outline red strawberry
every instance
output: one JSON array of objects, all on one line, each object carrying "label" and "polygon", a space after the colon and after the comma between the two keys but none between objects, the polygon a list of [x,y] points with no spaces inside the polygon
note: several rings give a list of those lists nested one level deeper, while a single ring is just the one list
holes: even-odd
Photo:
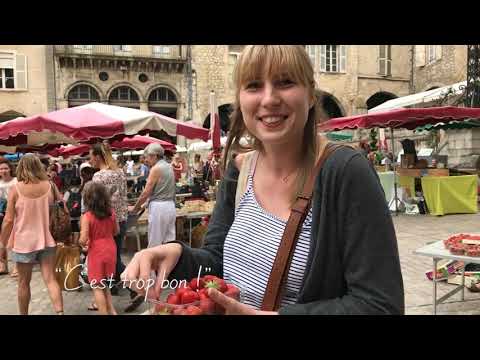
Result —
[{"label": "red strawberry", "polygon": [[225,282],[224,280],[219,278],[216,278],[205,282],[204,288],[214,288],[223,293],[228,290]]},{"label": "red strawberry", "polygon": [[186,315],[203,315],[203,312],[199,307],[191,305],[186,308]]},{"label": "red strawberry", "polygon": [[238,301],[240,300],[240,289],[235,286],[236,285],[231,284],[227,284],[227,289],[224,294],[225,295],[234,299]]},{"label": "red strawberry", "polygon": [[179,296],[176,294],[172,293],[168,295],[166,302],[169,304],[177,305],[180,304],[180,296]]},{"label": "red strawberry", "polygon": [[197,301],[200,299],[198,293],[192,290],[188,290],[184,292],[181,297],[181,304],[189,304]]},{"label": "red strawberry", "polygon": [[175,292],[175,294],[179,296],[180,298],[183,294],[183,293],[187,291],[187,290],[191,290],[189,286],[184,284],[183,282],[180,282],[180,284],[177,288]]},{"label": "red strawberry", "polygon": [[190,281],[189,285],[192,290],[198,290],[203,288],[204,286],[204,280],[201,278],[194,278]]},{"label": "red strawberry", "polygon": [[201,295],[200,302],[199,306],[201,310],[202,310],[204,314],[213,314],[215,313],[216,305],[213,301],[214,300],[209,299],[206,295]]},{"label": "red strawberry", "polygon": [[205,296],[208,298],[207,288],[203,288],[199,290],[198,293],[200,297],[201,300],[203,294]]}]

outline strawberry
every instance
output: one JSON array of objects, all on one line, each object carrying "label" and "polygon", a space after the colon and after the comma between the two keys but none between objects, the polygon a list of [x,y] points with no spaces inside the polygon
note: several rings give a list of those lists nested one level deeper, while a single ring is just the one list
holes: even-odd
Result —
[{"label": "strawberry", "polygon": [[208,298],[207,288],[203,288],[199,290],[198,293],[200,297],[201,300],[203,294],[205,296]]},{"label": "strawberry", "polygon": [[204,286],[204,280],[201,278],[193,278],[189,283],[190,288],[193,290],[199,290],[203,288]]},{"label": "strawberry", "polygon": [[177,305],[180,304],[180,296],[176,294],[172,293],[168,295],[166,302],[169,304]]},{"label": "strawberry", "polygon": [[203,312],[205,314],[213,314],[215,313],[216,305],[213,301],[214,300],[209,299],[206,295],[201,295],[199,307]]},{"label": "strawberry", "polygon": [[191,305],[187,307],[185,313],[186,311],[186,315],[203,315],[203,312],[199,307]]},{"label": "strawberry", "polygon": [[189,304],[197,301],[200,299],[198,293],[192,290],[186,290],[182,295],[180,299],[181,299],[181,304]]},{"label": "strawberry", "polygon": [[232,284],[227,284],[227,290],[223,294],[234,299],[238,301],[240,300],[240,289],[234,285]]},{"label": "strawberry", "polygon": [[189,286],[188,285],[184,285],[184,283],[180,283],[179,287],[176,288],[175,294],[179,296],[181,299],[182,294],[188,290],[191,290]]},{"label": "strawberry", "polygon": [[207,281],[205,281],[205,283],[204,287],[208,289],[209,288],[214,288],[223,293],[228,290],[225,282],[223,279],[218,278],[214,278],[214,279]]}]

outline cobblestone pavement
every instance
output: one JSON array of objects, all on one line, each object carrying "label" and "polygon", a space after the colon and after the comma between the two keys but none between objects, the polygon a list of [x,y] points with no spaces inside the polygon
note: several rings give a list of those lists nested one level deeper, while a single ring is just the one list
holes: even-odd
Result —
[{"label": "cobblestone pavement", "polygon": [[[433,292],[432,283],[425,278],[425,271],[432,268],[432,260],[427,257],[415,255],[414,251],[427,243],[444,239],[454,233],[462,232],[473,233],[480,233],[480,213],[471,215],[449,215],[444,217],[399,215],[393,217],[397,234],[405,291],[406,314],[413,314],[428,315],[432,314],[432,306]],[[465,289],[465,301],[460,303],[460,294],[456,294],[445,303],[438,306],[437,314],[480,314],[480,294],[474,294]],[[38,267],[36,267],[32,276],[30,314],[54,314],[47,291],[43,283]],[[85,286],[82,292],[63,292],[65,313],[79,315],[94,315],[97,313],[86,310],[92,299],[92,292]],[[0,276],[0,314],[17,314],[16,281],[8,276]],[[114,305],[120,314],[125,314],[124,310],[130,300],[127,290],[121,290],[120,295],[113,297]],[[438,297],[451,290],[455,286],[441,282],[438,288]],[[141,314],[147,310],[147,306],[144,302],[133,314]],[[124,263],[128,263],[132,254],[124,254]]]}]

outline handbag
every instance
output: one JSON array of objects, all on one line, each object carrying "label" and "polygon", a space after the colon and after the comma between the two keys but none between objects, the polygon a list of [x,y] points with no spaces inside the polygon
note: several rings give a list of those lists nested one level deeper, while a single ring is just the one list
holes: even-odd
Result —
[{"label": "handbag", "polygon": [[56,201],[57,198],[56,193],[56,188],[54,184],[50,183],[53,196],[54,200],[53,204],[49,206],[49,229],[52,236],[56,243],[63,242],[70,242],[72,234],[71,221],[70,215],[65,211],[63,201]]},{"label": "handbag", "polygon": [[79,278],[82,270],[82,265],[80,261],[80,247],[76,245],[72,245],[58,244],[56,249],[55,272],[55,277],[60,287],[65,291],[77,291],[81,286]]},{"label": "handbag", "polygon": [[321,169],[326,159],[335,151],[344,145],[328,143],[310,176],[305,183],[302,193],[297,198],[293,206],[282,237],[272,268],[267,285],[261,308],[264,311],[276,311],[280,306],[282,298],[282,293],[291,263],[296,243],[301,230],[302,225],[309,211],[315,180]]}]

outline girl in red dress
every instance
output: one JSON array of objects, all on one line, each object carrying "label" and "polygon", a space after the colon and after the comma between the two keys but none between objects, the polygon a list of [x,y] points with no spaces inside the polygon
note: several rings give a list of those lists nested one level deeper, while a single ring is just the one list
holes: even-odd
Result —
[{"label": "girl in red dress", "polygon": [[116,245],[113,237],[119,232],[119,226],[112,211],[110,197],[106,187],[102,183],[90,182],[85,185],[83,196],[86,212],[82,217],[81,222],[80,245],[88,247],[88,278],[94,294],[95,302],[98,308],[100,314],[106,314],[115,315],[117,314],[112,304],[112,298],[109,289],[115,272],[116,264]]}]

